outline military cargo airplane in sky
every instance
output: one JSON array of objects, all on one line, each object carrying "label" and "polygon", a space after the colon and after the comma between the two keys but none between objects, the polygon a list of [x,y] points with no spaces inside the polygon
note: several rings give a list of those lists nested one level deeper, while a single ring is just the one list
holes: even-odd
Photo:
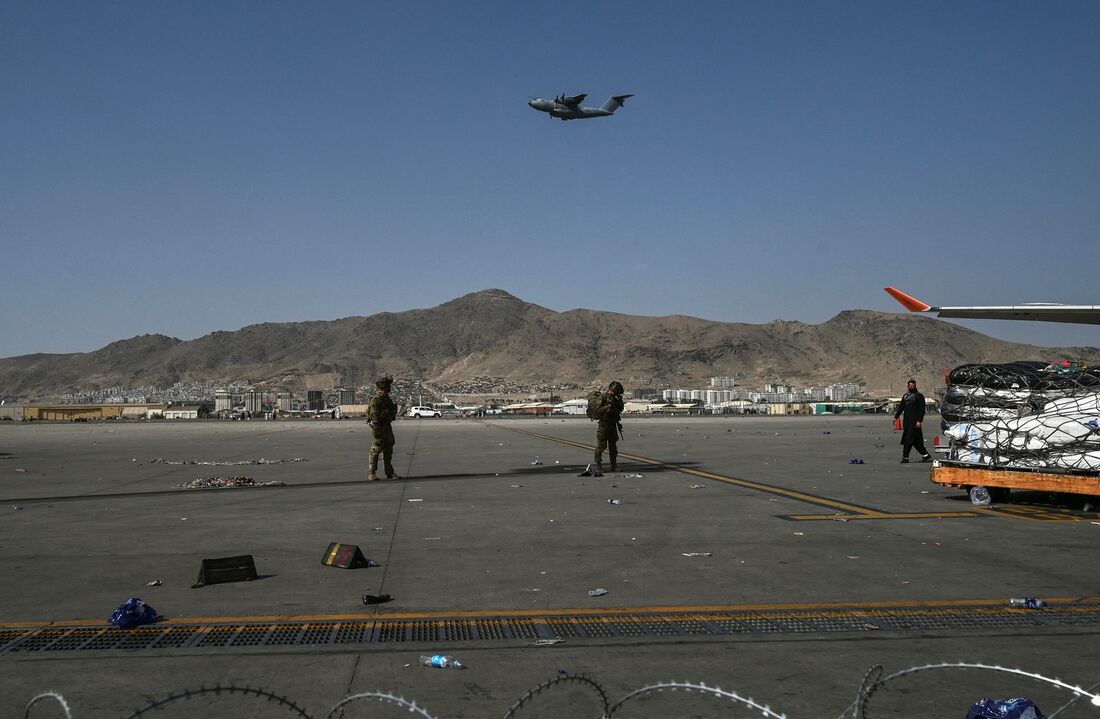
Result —
[{"label": "military cargo airplane in sky", "polygon": [[528,103],[530,107],[539,111],[548,113],[551,117],[555,117],[564,121],[569,120],[611,116],[618,108],[623,106],[625,100],[634,96],[631,94],[612,96],[601,108],[583,107],[579,104],[588,96],[585,92],[574,96],[567,96],[563,93],[553,100],[548,100],[541,98],[531,98]]},{"label": "military cargo airplane in sky", "polygon": [[963,306],[947,307],[931,306],[892,287],[886,287],[884,290],[911,312],[935,313],[942,318],[993,319],[1027,320],[1085,324],[1100,324],[1100,305],[1072,305],[1052,303],[1028,303],[1006,306]]}]

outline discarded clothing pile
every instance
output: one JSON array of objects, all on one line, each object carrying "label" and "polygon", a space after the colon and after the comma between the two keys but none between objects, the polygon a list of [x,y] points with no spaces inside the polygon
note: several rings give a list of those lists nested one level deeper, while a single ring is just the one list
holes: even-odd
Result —
[{"label": "discarded clothing pile", "polygon": [[[983,412],[992,412],[990,405],[975,405],[977,411],[965,412],[967,418],[945,430],[944,434],[952,440],[950,458],[964,462],[1005,467],[1100,470],[1100,385],[1096,381],[1095,371],[1081,366],[1061,364],[1045,366],[1037,372],[1037,377],[1018,376],[1032,382],[1035,389],[1015,409],[1001,408],[1004,414],[991,417]],[[1023,398],[1027,389],[1011,387],[993,392],[1017,392]],[[1077,385],[1066,384],[1058,389],[1052,389],[1053,385],[1080,379]],[[1062,397],[1052,398],[1052,392],[1060,392]],[[978,387],[973,389],[987,390],[992,388]]]},{"label": "discarded clothing pile", "polygon": [[274,481],[262,482],[256,482],[252,477],[244,476],[238,476],[236,477],[216,477],[200,478],[177,485],[179,488],[196,489],[223,488],[228,487],[250,487],[273,486],[285,486],[285,482]]},{"label": "discarded clothing pile", "polygon": [[139,598],[130,598],[118,607],[107,621],[122,629],[156,622],[162,618],[153,607],[149,606]]}]

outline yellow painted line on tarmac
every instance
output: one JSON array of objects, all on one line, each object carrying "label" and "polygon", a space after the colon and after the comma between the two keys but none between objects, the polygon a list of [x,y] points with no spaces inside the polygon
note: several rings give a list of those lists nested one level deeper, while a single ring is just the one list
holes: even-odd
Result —
[{"label": "yellow painted line on tarmac", "polygon": [[[665,468],[677,472],[771,494],[835,510],[834,514],[806,514],[786,515],[782,518],[794,521],[874,520],[937,519],[966,519],[988,517],[998,517],[1036,522],[1080,520],[1080,516],[1039,508],[1009,507],[975,507],[970,510],[934,512],[889,512],[824,497],[808,493],[684,466],[620,451],[619,456],[652,466]],[[577,448],[594,451],[593,445],[517,428],[492,425],[494,427]]]},{"label": "yellow painted line on tarmac", "polygon": [[787,515],[783,518],[797,521],[847,521],[870,520],[899,519],[926,519],[949,518],[970,518],[987,516],[983,513],[974,511],[961,511],[957,512],[928,512],[906,513],[874,513],[852,514],[827,514]]},{"label": "yellow painted line on tarmac", "polygon": [[[619,456],[652,466],[660,467],[686,474],[781,496],[799,501],[859,515],[872,515],[876,518],[886,518],[892,515],[866,507],[827,498],[799,491],[719,474],[712,472],[682,466],[655,459],[620,451]],[[499,427],[499,428],[558,443],[594,451],[594,446],[569,440],[511,427]]]},{"label": "yellow painted line on tarmac", "polygon": [[[931,518],[972,518],[983,516],[983,512],[975,511],[912,513],[891,513],[798,491],[683,466],[620,451],[619,456],[624,457],[653,466],[658,466],[687,474],[782,496],[799,501],[840,510],[838,514],[810,515],[788,515],[788,519],[800,521],[812,521],[844,519],[874,520]],[[594,451],[594,446],[552,436],[510,427],[501,428],[554,442]]]},{"label": "yellow painted line on tarmac", "polygon": [[[726,614],[750,612],[835,612],[839,610],[931,612],[955,609],[984,607],[996,611],[1009,610],[1004,598],[913,601],[882,601],[740,604],[732,605],[689,605],[544,609],[459,610],[414,612],[280,615],[266,615],[177,617],[142,627],[148,630],[185,625],[202,625],[198,631],[207,632],[217,629],[217,624],[266,624],[273,628],[282,624],[305,624],[305,628],[317,623],[328,624],[334,622],[390,622],[406,620],[521,619],[634,616],[646,614],[663,616],[674,615]],[[67,628],[91,627],[109,628],[105,621],[100,620],[62,620],[0,623],[0,630],[60,627]],[[1100,596],[1043,598],[1052,607],[1091,612],[1100,611]]]}]

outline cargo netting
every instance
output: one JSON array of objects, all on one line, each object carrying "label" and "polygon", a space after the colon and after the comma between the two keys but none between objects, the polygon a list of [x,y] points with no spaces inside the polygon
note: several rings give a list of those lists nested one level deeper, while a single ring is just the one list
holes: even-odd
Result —
[{"label": "cargo netting", "polygon": [[1100,368],[1091,368],[1082,363],[1063,360],[1054,363],[1026,361],[1001,364],[966,364],[951,370],[941,408],[945,434],[951,441],[949,459],[994,467],[1043,468],[1100,471]]}]

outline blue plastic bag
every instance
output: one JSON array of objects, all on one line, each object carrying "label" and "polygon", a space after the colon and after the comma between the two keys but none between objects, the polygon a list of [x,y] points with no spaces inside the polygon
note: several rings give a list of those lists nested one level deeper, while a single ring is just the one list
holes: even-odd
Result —
[{"label": "blue plastic bag", "polygon": [[1046,719],[1031,699],[1019,698],[1003,700],[986,699],[981,700],[973,705],[966,716],[966,719]]},{"label": "blue plastic bag", "polygon": [[127,628],[155,622],[161,617],[155,609],[145,603],[139,598],[130,598],[118,607],[108,620],[108,622],[120,628]]}]

